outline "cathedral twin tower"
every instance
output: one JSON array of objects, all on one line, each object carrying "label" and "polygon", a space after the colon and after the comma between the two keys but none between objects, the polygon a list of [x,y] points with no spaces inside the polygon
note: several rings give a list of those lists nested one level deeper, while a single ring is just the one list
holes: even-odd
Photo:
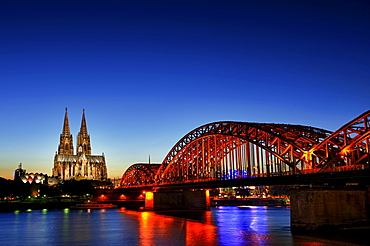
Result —
[{"label": "cathedral twin tower", "polygon": [[60,136],[60,141],[57,152],[54,159],[53,177],[58,177],[62,180],[77,179],[102,180],[107,179],[107,169],[104,155],[100,156],[91,155],[90,135],[88,135],[84,109],[83,112],[80,130],[77,136],[77,141],[76,154],[74,154],[73,141],[70,131],[67,108],[66,108],[62,133]]}]

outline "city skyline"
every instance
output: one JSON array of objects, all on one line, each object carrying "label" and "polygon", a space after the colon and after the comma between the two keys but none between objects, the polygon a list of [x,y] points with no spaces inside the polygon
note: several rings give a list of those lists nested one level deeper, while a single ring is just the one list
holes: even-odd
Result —
[{"label": "city skyline", "polygon": [[279,3],[268,1],[262,3],[233,1],[188,1],[184,2],[160,1],[93,1],[85,2],[15,1],[2,4],[0,11],[0,31],[3,38],[0,42],[0,79],[3,92],[0,101],[2,110],[0,150],[0,177],[11,178],[20,162],[27,171],[50,174],[63,125],[64,109],[68,108],[70,126],[73,137],[77,137],[83,108],[85,109],[88,130],[90,135],[93,154],[105,154],[109,178],[120,177],[130,164],[148,162],[150,154],[151,163],[161,163],[172,147],[186,134],[199,126],[216,121],[232,121],[297,124],[317,127],[333,131],[369,109],[370,101],[369,67],[370,63],[370,4],[361,2],[333,1],[286,1]]}]

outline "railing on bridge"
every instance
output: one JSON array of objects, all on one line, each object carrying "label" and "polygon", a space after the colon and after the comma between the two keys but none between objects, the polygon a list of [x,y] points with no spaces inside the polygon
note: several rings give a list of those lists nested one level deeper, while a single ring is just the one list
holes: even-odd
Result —
[{"label": "railing on bridge", "polygon": [[215,122],[197,128],[186,135],[172,148],[161,164],[135,164],[129,167],[121,178],[121,187],[129,187],[145,185],[204,182],[208,181],[293,175],[327,172],[338,172],[370,169],[370,154],[370,111],[367,111],[334,132],[307,126],[296,125],[238,122]]}]

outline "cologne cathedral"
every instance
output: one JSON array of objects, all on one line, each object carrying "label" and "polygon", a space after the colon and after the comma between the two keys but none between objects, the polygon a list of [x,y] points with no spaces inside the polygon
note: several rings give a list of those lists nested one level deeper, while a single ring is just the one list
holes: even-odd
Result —
[{"label": "cologne cathedral", "polygon": [[77,138],[76,154],[74,154],[73,140],[70,131],[67,107],[66,109],[62,133],[60,136],[60,141],[57,152],[54,159],[54,167],[52,172],[54,177],[58,177],[62,180],[78,179],[101,180],[107,179],[107,169],[104,154],[99,156],[97,155],[91,155],[91,150],[90,137],[88,134],[84,110],[83,110],[81,126]]}]

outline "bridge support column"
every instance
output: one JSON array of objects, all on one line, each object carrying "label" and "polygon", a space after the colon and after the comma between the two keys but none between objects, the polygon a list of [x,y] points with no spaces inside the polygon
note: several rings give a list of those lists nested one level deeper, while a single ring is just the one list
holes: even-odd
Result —
[{"label": "bridge support column", "polygon": [[166,191],[146,192],[145,199],[145,210],[210,210],[210,205],[209,190],[198,190],[194,191],[188,190],[182,191]]},{"label": "bridge support column", "polygon": [[369,189],[353,190],[355,189],[331,189],[309,188],[291,189],[291,228],[292,232],[305,231],[311,231],[323,229],[336,229],[346,227],[350,227],[366,225],[370,224],[370,205],[369,201],[370,195]]}]

